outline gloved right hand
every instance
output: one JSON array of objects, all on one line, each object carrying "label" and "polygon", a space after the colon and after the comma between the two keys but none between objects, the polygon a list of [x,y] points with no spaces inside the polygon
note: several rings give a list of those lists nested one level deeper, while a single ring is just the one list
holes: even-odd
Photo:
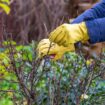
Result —
[{"label": "gloved right hand", "polygon": [[47,52],[49,56],[54,60],[56,60],[61,59],[65,52],[74,51],[75,49],[74,45],[71,44],[69,47],[65,47],[57,45],[58,44],[52,43],[48,40],[50,39],[44,39],[40,41],[37,48],[38,53],[38,57],[41,58],[47,55]]},{"label": "gloved right hand", "polygon": [[63,24],[55,29],[55,30],[50,33],[49,38],[50,41],[58,44],[59,45],[65,46],[65,47],[70,45],[73,44],[77,43],[78,42],[83,42],[84,43],[89,40],[89,37],[87,29],[85,22],[81,22],[83,23],[73,24]]}]

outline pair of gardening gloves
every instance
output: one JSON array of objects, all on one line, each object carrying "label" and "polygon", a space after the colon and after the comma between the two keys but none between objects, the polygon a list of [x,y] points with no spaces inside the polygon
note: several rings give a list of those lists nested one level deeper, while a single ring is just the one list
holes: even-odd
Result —
[{"label": "pair of gardening gloves", "polygon": [[78,24],[64,24],[58,27],[53,31],[49,34],[49,39],[44,39],[40,41],[37,48],[38,52],[38,56],[39,58],[43,58],[44,56],[48,55],[54,60],[56,60],[61,59],[65,52],[71,52],[75,51],[75,45],[74,47],[75,43],[76,43],[80,41],[80,42],[84,43],[89,40],[89,36],[87,30],[85,22],[82,22]]}]

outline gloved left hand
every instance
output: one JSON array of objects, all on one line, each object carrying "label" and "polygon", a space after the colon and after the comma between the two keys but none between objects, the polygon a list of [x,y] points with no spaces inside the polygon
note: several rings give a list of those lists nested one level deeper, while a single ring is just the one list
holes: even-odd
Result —
[{"label": "gloved left hand", "polygon": [[52,43],[48,40],[50,39],[44,39],[40,41],[37,48],[38,52],[38,57],[41,58],[47,55],[48,52],[49,57],[50,57],[54,60],[56,60],[61,59],[63,55],[65,52],[74,51],[75,50],[74,45],[71,44],[69,47],[65,47],[57,45],[58,44]]}]

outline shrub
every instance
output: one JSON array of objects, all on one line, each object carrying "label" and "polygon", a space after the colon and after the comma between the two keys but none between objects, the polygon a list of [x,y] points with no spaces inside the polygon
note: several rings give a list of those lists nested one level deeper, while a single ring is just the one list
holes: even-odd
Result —
[{"label": "shrub", "polygon": [[4,72],[4,76],[0,79],[0,98],[1,96],[0,104],[5,105],[8,103],[8,105],[16,105],[14,104],[23,105],[93,105],[104,105],[105,101],[104,99],[105,95],[105,83],[104,79],[101,78],[101,76],[105,71],[105,65],[104,67],[105,59],[105,54],[103,51],[102,58],[95,58],[91,60],[86,61],[83,56],[83,54],[80,50],[79,54],[73,53],[66,53],[63,58],[63,59],[60,60],[55,62],[50,59],[47,56],[42,59],[38,59],[37,56],[37,52],[35,51],[36,45],[35,41],[26,46],[22,45],[18,45],[12,41],[8,41],[4,43],[5,49],[1,51],[0,55],[0,59],[1,63],[0,62],[2,76]]}]

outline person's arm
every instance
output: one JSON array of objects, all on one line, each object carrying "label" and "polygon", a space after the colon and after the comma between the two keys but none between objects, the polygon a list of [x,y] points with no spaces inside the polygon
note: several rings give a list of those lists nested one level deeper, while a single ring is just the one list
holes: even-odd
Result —
[{"label": "person's arm", "polygon": [[97,19],[97,18],[101,18],[105,17],[105,0],[101,0],[99,3],[95,4],[92,8],[87,10],[75,19],[72,23],[72,24],[77,23],[79,23],[83,21]]},{"label": "person's arm", "polygon": [[93,43],[104,42],[105,40],[105,17],[103,18],[102,18],[91,20],[85,21],[88,32],[88,33],[90,40],[89,39],[90,43],[95,44]]}]

